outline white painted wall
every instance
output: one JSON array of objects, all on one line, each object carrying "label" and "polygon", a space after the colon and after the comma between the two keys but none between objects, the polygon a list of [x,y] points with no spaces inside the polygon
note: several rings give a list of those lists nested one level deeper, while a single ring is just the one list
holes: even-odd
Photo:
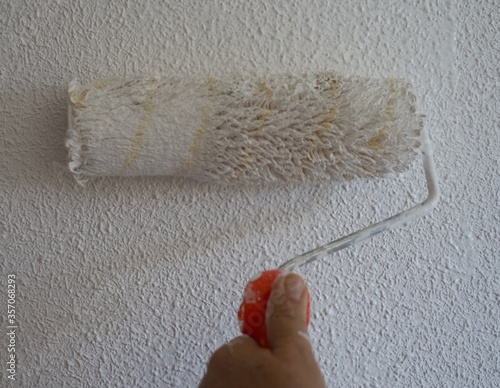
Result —
[{"label": "white painted wall", "polygon": [[[335,69],[340,72],[374,76],[395,75],[408,77],[417,89],[419,105],[436,145],[436,159],[442,186],[442,201],[432,215],[302,269],[301,274],[309,281],[313,300],[311,332],[317,357],[330,387],[495,386],[500,382],[499,186],[498,65],[500,60],[498,7],[494,0],[458,3],[425,0],[416,2],[358,0],[346,2],[320,0],[228,1],[6,1],[0,2],[0,211],[1,295],[4,301],[0,316],[2,334],[6,329],[6,280],[9,273],[17,274],[18,377],[23,387],[102,386],[196,386],[212,351],[238,333],[235,315],[245,281],[256,272],[411,205],[424,196],[422,173],[417,162],[410,172],[383,181],[282,188],[227,188],[161,179],[98,179],[82,190],[65,169],[66,87],[72,77],[87,81],[104,76],[145,72],[182,73],[271,72]],[[3,334],[0,347],[1,385],[6,383],[7,340]]]}]

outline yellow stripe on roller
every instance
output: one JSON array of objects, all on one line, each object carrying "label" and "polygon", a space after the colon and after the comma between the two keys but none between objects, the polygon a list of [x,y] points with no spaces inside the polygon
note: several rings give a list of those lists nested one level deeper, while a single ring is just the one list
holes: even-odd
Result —
[{"label": "yellow stripe on roller", "polygon": [[89,90],[85,89],[78,93],[76,91],[72,91],[69,96],[71,102],[74,109],[80,109],[88,107],[83,103],[83,102]]},{"label": "yellow stripe on roller", "polygon": [[261,91],[263,91],[267,98],[271,98],[272,94],[271,90],[269,88],[266,83],[265,78],[262,78],[259,83],[259,88],[260,86]]},{"label": "yellow stripe on roller", "polygon": [[181,168],[175,173],[171,175],[176,176],[181,176],[185,174],[194,163],[196,155],[198,154],[200,150],[202,145],[202,141],[206,131],[211,114],[213,106],[213,96],[216,90],[216,82],[214,78],[208,76],[207,80],[208,102],[205,106],[202,111],[200,124],[195,132],[192,145],[188,148],[189,156],[181,161]]},{"label": "yellow stripe on roller", "polygon": [[144,142],[146,128],[150,125],[155,107],[153,103],[155,97],[159,86],[158,79],[154,79],[154,89],[148,91],[147,96],[147,102],[143,109],[143,115],[141,120],[135,131],[135,132],[131,141],[131,147],[126,157],[120,174],[123,175],[127,173],[138,159]]},{"label": "yellow stripe on roller", "polygon": [[[332,100],[332,106],[325,115],[322,121],[317,123],[324,128],[328,128],[331,126],[333,119],[336,115],[338,110],[338,106],[340,98],[340,93],[334,73],[332,73],[332,77],[328,79],[331,88]],[[318,130],[314,133],[319,132]]]},{"label": "yellow stripe on roller", "polygon": [[393,77],[387,80],[390,93],[385,110],[386,118],[383,127],[379,130],[377,134],[370,138],[367,142],[367,146],[374,149],[381,150],[384,148],[382,143],[386,136],[388,135],[389,125],[388,123],[393,119],[395,108],[395,103],[397,96],[397,91]]},{"label": "yellow stripe on roller", "polygon": [[[261,92],[263,92],[268,100],[272,98],[272,93],[268,86],[267,85],[264,78],[259,81],[259,88]],[[262,107],[265,109],[265,113],[262,115],[255,118],[259,121],[263,121],[263,122],[267,121],[272,114],[272,110],[266,107]],[[263,127],[261,126],[254,129],[251,130],[253,131],[257,131],[259,130]]]},{"label": "yellow stripe on roller", "polygon": [[316,124],[325,129],[317,129],[312,132],[316,138],[312,147],[307,153],[307,157],[302,159],[301,162],[306,165],[310,166],[314,163],[318,156],[317,145],[322,143],[325,134],[325,130],[329,129],[331,126],[335,117],[338,113],[338,108],[341,96],[339,88],[337,84],[336,73],[331,72],[328,78],[328,82],[330,86],[331,104],[330,109],[326,112],[321,121]]},{"label": "yellow stripe on roller", "polygon": [[[249,168],[254,161],[253,157],[258,141],[262,139],[261,130],[266,124],[274,112],[265,105],[260,107],[266,111],[261,115],[257,116],[255,119],[258,124],[253,128],[247,129],[250,133],[249,137],[254,141],[247,146],[243,146],[241,149],[241,154],[242,162],[238,165],[239,171],[235,171],[235,172],[230,179],[231,184],[238,181],[243,171]],[[263,93],[266,99],[269,101],[273,95],[265,80],[265,76],[257,82],[257,93]]]}]

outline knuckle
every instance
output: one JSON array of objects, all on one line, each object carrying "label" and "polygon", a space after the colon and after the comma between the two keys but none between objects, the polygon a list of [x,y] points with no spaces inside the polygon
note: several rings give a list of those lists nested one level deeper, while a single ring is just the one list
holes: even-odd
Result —
[{"label": "knuckle", "polygon": [[221,347],[214,352],[210,358],[209,362],[209,366],[215,367],[218,365],[222,364],[226,358],[226,353],[225,348]]}]

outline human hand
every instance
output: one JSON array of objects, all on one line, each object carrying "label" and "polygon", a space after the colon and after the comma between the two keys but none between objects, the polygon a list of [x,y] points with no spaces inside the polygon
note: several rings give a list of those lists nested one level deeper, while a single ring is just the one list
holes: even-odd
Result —
[{"label": "human hand", "polygon": [[198,388],[265,388],[269,387],[278,388],[324,388],[325,384],[320,370],[315,359],[307,334],[306,316],[308,296],[307,288],[303,280],[296,274],[286,274],[276,279],[268,302],[266,322],[270,348],[261,348],[252,338],[245,336],[238,337],[220,348],[213,354],[208,364],[207,371]]}]

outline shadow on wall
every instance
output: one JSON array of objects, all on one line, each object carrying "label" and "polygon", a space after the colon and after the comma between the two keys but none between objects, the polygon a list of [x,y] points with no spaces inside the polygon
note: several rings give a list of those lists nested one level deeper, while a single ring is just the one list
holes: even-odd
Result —
[{"label": "shadow on wall", "polygon": [[[9,127],[3,127],[5,152],[2,159],[3,171],[0,180],[2,187],[7,190],[38,187],[40,192],[51,192],[70,208],[75,204],[89,212],[96,208],[96,200],[101,201],[97,207],[101,213],[93,215],[91,227],[97,227],[108,219],[111,227],[121,224],[137,224],[130,229],[129,238],[141,244],[147,251],[167,242],[157,240],[161,233],[169,232],[168,243],[197,257],[202,256],[208,250],[216,250],[221,246],[248,246],[265,247],[271,241],[289,240],[290,251],[297,254],[304,234],[310,246],[301,249],[314,248],[315,240],[307,237],[312,235],[323,243],[352,231],[372,220],[380,208],[369,203],[378,204],[375,197],[366,203],[364,193],[371,193],[382,184],[360,181],[343,184],[331,183],[303,186],[297,185],[285,187],[247,187],[243,188],[223,187],[162,177],[120,178],[102,178],[96,179],[83,188],[78,185],[67,168],[67,152],[64,144],[67,126],[67,91],[65,86],[5,94],[5,120],[13,124]],[[148,219],[157,221],[157,230],[148,230]],[[131,219],[121,219],[120,214],[125,208]],[[319,220],[332,220],[331,224],[318,226]],[[103,233],[102,238],[116,238],[113,233]],[[126,204],[120,209],[113,208],[113,203]],[[161,226],[160,219],[171,220],[166,224]],[[79,221],[89,225],[89,220],[84,217]],[[358,220],[358,226],[352,223],[353,218]]]},{"label": "shadow on wall", "polygon": [[64,138],[67,126],[66,88],[54,88],[38,89],[3,93],[2,124],[3,155],[0,160],[2,167],[2,174],[0,174],[0,184],[5,188],[10,188],[24,186],[53,185],[55,176],[54,172],[66,163],[66,152],[64,146]]},{"label": "shadow on wall", "polygon": [[[65,87],[50,88],[4,94],[6,120],[13,124],[9,127],[2,126],[5,151],[2,160],[3,172],[0,176],[0,184],[7,190],[38,187],[61,197],[69,197],[64,201],[76,203],[83,209],[95,208],[95,198],[99,199],[101,210],[110,212],[108,219],[115,223],[121,222],[111,205],[115,202],[126,204],[125,209],[135,215],[138,225],[148,225],[147,220],[164,217],[172,222],[160,228],[173,232],[172,244],[181,246],[189,240],[191,253],[202,254],[206,250],[230,243],[235,245],[244,240],[255,246],[265,246],[268,241],[282,240],[286,235],[292,245],[301,239],[301,232],[318,236],[324,242],[353,230],[358,226],[342,221],[356,219],[355,211],[366,219],[357,219],[360,226],[371,220],[379,208],[365,203],[364,193],[370,193],[382,184],[360,181],[343,184],[331,183],[303,186],[232,188],[162,177],[118,178],[102,178],[96,179],[83,188],[78,185],[67,168],[67,152],[64,144],[67,126],[67,91]],[[139,239],[144,232],[138,226],[129,237]],[[317,220],[333,220],[327,227],[318,227]],[[152,245],[160,243],[152,237]],[[154,204],[149,206],[142,205],[146,201]],[[97,219],[102,220],[104,214],[98,214]],[[376,198],[369,201],[376,204]]]},{"label": "shadow on wall", "polygon": [[[33,90],[22,94],[18,92],[5,95],[5,110],[7,119],[13,125],[4,129],[5,154],[2,160],[3,170],[0,180],[2,187],[8,190],[39,187],[41,192],[47,190],[67,202],[69,207],[76,203],[83,209],[94,209],[96,198],[101,202],[99,206],[104,213],[95,215],[93,220],[102,221],[107,211],[110,224],[123,222],[117,216],[122,209],[113,209],[112,203],[127,204],[124,208],[136,218],[132,221],[140,226],[131,230],[129,238],[148,241],[147,231],[148,219],[156,220],[162,217],[171,220],[170,224],[158,227],[172,233],[169,243],[181,249],[189,240],[189,251],[196,256],[201,255],[208,249],[215,250],[219,246],[238,245],[245,240],[250,246],[265,247],[269,241],[282,241],[285,236],[292,246],[291,252],[301,253],[293,244],[300,245],[302,231],[307,236],[315,236],[322,242],[330,241],[334,236],[339,237],[365,224],[375,216],[379,208],[369,203],[377,203],[375,197],[366,203],[364,193],[371,193],[382,184],[360,181],[342,184],[338,183],[315,184],[304,187],[297,185],[285,187],[248,187],[242,188],[226,187],[162,177],[118,178],[99,178],[91,181],[84,189],[77,184],[67,167],[67,152],[64,144],[67,126],[67,91],[65,87]],[[153,247],[165,242],[155,241],[159,233],[152,231],[149,242]],[[318,226],[318,220],[333,220],[328,226]],[[360,225],[353,225],[352,219],[357,219]],[[146,200],[151,206],[142,206]],[[311,246],[306,248],[314,248],[314,238]]]}]

